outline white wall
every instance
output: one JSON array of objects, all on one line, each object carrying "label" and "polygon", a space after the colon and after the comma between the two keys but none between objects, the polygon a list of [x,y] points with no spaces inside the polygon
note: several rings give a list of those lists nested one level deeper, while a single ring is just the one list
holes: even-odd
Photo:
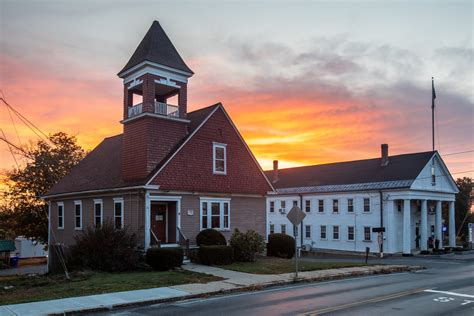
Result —
[{"label": "white wall", "polygon": [[[377,233],[371,233],[371,241],[364,241],[364,225],[371,228],[380,226],[380,196],[378,192],[349,192],[351,193],[328,194],[319,194],[303,195],[303,205],[302,210],[305,211],[305,200],[311,200],[311,211],[307,213],[303,223],[304,226],[311,225],[311,238],[306,238],[303,234],[304,244],[310,244],[315,248],[330,249],[350,251],[365,251],[365,247],[370,247],[370,252],[378,252]],[[267,196],[267,232],[269,233],[271,224],[275,225],[275,233],[281,233],[280,224],[286,224],[287,230],[287,234],[293,235],[292,226],[286,217],[293,204],[292,201],[296,200],[299,206],[300,197],[297,195],[289,195],[285,196]],[[355,230],[355,241],[349,241],[347,236],[348,226],[354,226]],[[371,207],[369,212],[364,212],[363,207],[364,198],[369,198]],[[354,212],[349,214],[347,204],[348,199],[354,199]],[[339,240],[333,240],[333,225],[339,226]],[[332,202],[336,198],[339,202],[339,213],[333,213]],[[321,229],[321,225],[326,225],[327,239],[321,239],[320,233]],[[279,211],[282,199],[286,201],[286,214],[281,214]],[[318,200],[324,200],[324,212],[320,213],[318,209]],[[270,202],[275,201],[275,211],[270,213]],[[300,237],[298,237],[298,243],[300,243]]]}]

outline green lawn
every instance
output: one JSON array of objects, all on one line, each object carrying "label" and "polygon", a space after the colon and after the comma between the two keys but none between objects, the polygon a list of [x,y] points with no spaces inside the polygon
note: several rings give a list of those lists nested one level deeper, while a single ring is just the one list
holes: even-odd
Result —
[{"label": "green lawn", "polygon": [[[256,262],[251,263],[249,262],[236,262],[230,265],[220,266],[221,268],[241,272],[256,274],[275,274],[290,273],[295,271],[295,264],[293,259],[286,259],[271,257],[258,257]],[[349,267],[360,266],[366,266],[366,264],[362,262],[316,262],[306,261],[303,259],[299,259],[299,271],[308,271],[329,269]]]},{"label": "green lawn", "polygon": [[[25,276],[10,276],[0,277],[0,305],[62,298],[131,290],[143,289],[175,285],[189,283],[205,283],[222,279],[209,275],[187,271],[169,271],[167,272],[136,272],[114,273],[92,272],[78,272],[71,274],[71,280],[67,280],[63,275]],[[4,289],[9,286],[14,286],[10,289]]]}]

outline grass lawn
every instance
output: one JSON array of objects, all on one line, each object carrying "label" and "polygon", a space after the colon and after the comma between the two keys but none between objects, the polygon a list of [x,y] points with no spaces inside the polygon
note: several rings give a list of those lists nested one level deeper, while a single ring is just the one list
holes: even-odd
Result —
[{"label": "grass lawn", "polygon": [[[93,272],[77,272],[71,274],[71,280],[67,280],[63,275],[23,276],[10,276],[0,277],[0,305],[7,304],[12,304],[87,295],[99,294],[113,292],[151,288],[183,284],[188,283],[205,283],[222,279],[209,275],[187,271],[168,271],[166,272],[133,272],[115,273]],[[9,286],[14,286],[10,289],[4,289]]]},{"label": "grass lawn", "polygon": [[[249,262],[236,262],[230,265],[220,266],[221,268],[241,272],[256,274],[275,274],[290,273],[295,271],[295,264],[293,259],[286,259],[271,257],[258,257],[256,262],[251,263]],[[299,271],[308,271],[329,269],[360,266],[366,266],[365,262],[319,262],[305,261],[304,259],[300,259],[298,263]]]}]

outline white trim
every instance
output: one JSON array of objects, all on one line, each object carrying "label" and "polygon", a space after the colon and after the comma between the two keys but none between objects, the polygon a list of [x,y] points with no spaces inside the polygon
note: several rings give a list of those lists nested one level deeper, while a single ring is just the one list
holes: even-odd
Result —
[{"label": "white trim", "polygon": [[[199,205],[200,212],[199,214],[200,218],[199,223],[200,221],[200,231],[203,230],[203,203],[207,203],[207,224],[205,230],[210,228],[215,229],[221,231],[230,231],[231,223],[231,210],[230,199],[222,198],[200,198],[200,207]],[[219,227],[212,227],[212,203],[215,203],[219,204],[219,223],[220,223]],[[227,204],[228,210],[228,223],[227,227],[224,227],[224,205]]]},{"label": "white trim", "polygon": [[47,271],[48,273],[51,272],[50,266],[51,250],[51,210],[51,202],[48,201],[47,203],[48,207],[48,247],[47,266]]},{"label": "white trim", "polygon": [[231,201],[231,198],[226,198],[210,197],[200,197],[200,200],[205,200],[220,201],[218,202],[223,201]]},{"label": "white trim", "polygon": [[160,168],[150,179],[146,184],[146,185],[150,185],[150,184],[154,179],[168,164],[181,150],[189,141],[200,129],[209,119],[216,111],[220,106],[220,105],[215,107],[215,108],[191,134],[183,143],[171,156]]},{"label": "white trim", "polygon": [[93,199],[93,217],[94,227],[97,227],[96,218],[96,205],[99,204],[100,206],[100,227],[104,226],[103,225],[103,200],[101,199]]},{"label": "white trim", "polygon": [[145,213],[144,211],[145,216],[144,220],[145,226],[145,231],[144,246],[145,250],[149,248],[150,244],[150,238],[151,222],[150,224],[151,216],[151,212],[150,193],[146,191],[145,198]]},{"label": "white trim", "polygon": [[[351,242],[356,240],[355,227],[355,225],[348,225],[347,228],[347,241],[351,241]],[[352,235],[353,239],[349,239],[349,228],[352,228],[353,230]]]},{"label": "white trim", "polygon": [[139,114],[125,119],[119,122],[123,124],[136,119],[147,116],[163,119],[181,122],[184,123],[190,123],[190,120],[189,120],[182,118],[171,116],[160,114],[153,113],[149,112],[143,112]]},{"label": "white trim", "polygon": [[[139,77],[145,73],[153,73],[151,74],[159,73],[159,70],[167,72],[171,75],[181,78],[185,78],[184,79],[186,83],[188,78],[193,76],[193,73],[189,73],[189,72],[166,66],[162,64],[156,63],[146,60],[142,62],[125,71],[118,74],[120,78],[124,79],[124,82],[128,82],[134,78],[132,77]],[[143,67],[145,68],[139,72],[133,73]],[[150,67],[152,69],[146,69]],[[130,74],[130,76],[126,75]],[[163,75],[159,75],[163,77]]]},{"label": "white trim", "polygon": [[[74,203],[74,230],[82,230],[83,228],[83,216],[82,201],[80,200],[75,200]],[[76,210],[76,206],[79,205],[80,207],[80,227],[77,227],[76,224],[76,216],[77,218]]]},{"label": "white trim", "polygon": [[[340,225],[332,225],[332,239],[330,240],[334,240],[337,241],[341,239],[340,232]],[[338,238],[334,238],[334,228],[337,227],[337,234]]]},{"label": "white trim", "polygon": [[113,210],[114,228],[117,229],[115,226],[116,222],[116,210],[115,208],[116,204],[120,204],[121,206],[121,212],[120,216],[121,220],[121,227],[118,229],[123,229],[124,227],[124,200],[121,196],[120,198],[113,198],[114,205]]},{"label": "white trim", "polygon": [[134,186],[118,188],[100,189],[94,190],[78,191],[62,193],[50,195],[41,196],[42,199],[47,199],[57,197],[67,196],[72,195],[76,195],[94,193],[109,192],[126,190],[135,189],[155,189],[157,190],[161,187],[158,185],[141,185],[139,186]]},{"label": "white trim", "polygon": [[160,78],[159,80],[155,79],[154,82],[159,84],[168,86],[176,88],[181,88],[181,86],[176,84],[177,83],[169,78],[165,78],[167,79]]},{"label": "white trim", "polygon": [[[57,202],[57,211],[58,224],[57,229],[59,230],[63,230],[64,228],[64,214],[65,216],[64,208],[64,202]],[[60,206],[62,210],[62,214],[61,216],[62,220],[62,224],[63,225],[59,226],[59,208]]]},{"label": "white trim", "polygon": [[[227,175],[227,157],[226,150],[227,144],[213,142],[212,152],[213,160],[213,174]],[[216,169],[216,164],[217,160],[216,155],[216,151],[218,148],[223,149],[223,155],[224,169],[223,171],[217,170]]]},{"label": "white trim", "polygon": [[[313,234],[313,230],[312,226],[314,225],[311,224],[304,224],[304,239],[308,240],[312,240]],[[311,228],[310,229],[310,237],[307,237],[307,227]]]},{"label": "white trim", "polygon": [[[181,228],[181,201],[182,197],[180,196],[153,195],[148,190],[145,195],[145,250],[150,247],[150,236],[151,222],[150,224],[151,216],[151,202],[176,202],[176,224],[177,228]],[[176,234],[176,240],[178,237]]]}]

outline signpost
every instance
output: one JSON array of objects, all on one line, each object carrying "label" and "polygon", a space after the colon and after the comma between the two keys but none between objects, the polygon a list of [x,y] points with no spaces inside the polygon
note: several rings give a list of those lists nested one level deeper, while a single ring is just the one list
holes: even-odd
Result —
[{"label": "signpost", "polygon": [[293,224],[294,235],[295,241],[295,279],[299,278],[298,277],[298,254],[297,239],[298,225],[300,225],[306,215],[297,205],[294,205],[291,209],[287,215],[288,220]]}]

